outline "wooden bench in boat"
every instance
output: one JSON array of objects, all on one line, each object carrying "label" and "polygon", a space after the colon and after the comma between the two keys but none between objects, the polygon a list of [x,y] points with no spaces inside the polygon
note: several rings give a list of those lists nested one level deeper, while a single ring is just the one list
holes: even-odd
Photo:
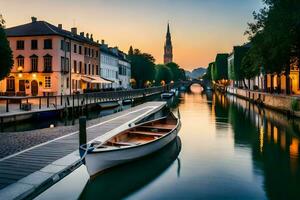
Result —
[{"label": "wooden bench in boat", "polygon": [[165,134],[163,133],[156,133],[141,131],[131,131],[128,133],[133,134],[141,135],[150,136],[156,136],[160,137]]},{"label": "wooden bench in boat", "polygon": [[124,146],[134,146],[139,145],[135,143],[123,142],[113,142],[109,141],[108,143],[113,145]]},{"label": "wooden bench in boat", "polygon": [[158,125],[148,126],[139,126],[142,128],[154,129],[167,130],[171,130],[176,126],[174,125],[160,124],[156,124]]}]

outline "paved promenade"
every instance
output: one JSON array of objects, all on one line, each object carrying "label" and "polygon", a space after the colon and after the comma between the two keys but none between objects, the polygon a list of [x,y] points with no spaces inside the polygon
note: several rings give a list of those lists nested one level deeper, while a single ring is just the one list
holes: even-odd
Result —
[{"label": "paved promenade", "polygon": [[[63,127],[18,133],[6,133],[0,135],[3,139],[0,144],[1,148],[0,169],[0,199],[6,199],[23,198],[41,189],[41,186],[47,185],[50,181],[55,182],[58,178],[62,174],[78,165],[80,159],[78,149],[79,144],[78,137],[78,124],[77,126]],[[112,132],[118,132],[128,128],[129,124],[139,120],[161,109],[165,104],[165,102],[149,102],[130,109],[95,120],[89,121],[87,125],[87,137],[88,141]]]}]

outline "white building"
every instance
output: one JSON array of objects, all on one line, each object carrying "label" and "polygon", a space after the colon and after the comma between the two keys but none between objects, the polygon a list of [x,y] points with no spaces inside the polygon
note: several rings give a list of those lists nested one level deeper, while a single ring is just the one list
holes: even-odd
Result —
[{"label": "white building", "polygon": [[113,52],[111,48],[108,48],[108,45],[103,43],[105,42],[103,40],[102,43],[100,46],[100,76],[104,79],[108,79],[106,80],[112,81],[112,84],[106,84],[102,85],[102,88],[120,88],[118,76],[119,70],[118,54]]},{"label": "white building", "polygon": [[124,88],[125,89],[129,89],[131,88],[130,84],[131,74],[131,65],[129,61],[127,60],[127,56],[124,52],[120,51],[118,52],[119,56],[119,60],[118,58],[119,66],[119,75],[118,73],[120,87]]}]

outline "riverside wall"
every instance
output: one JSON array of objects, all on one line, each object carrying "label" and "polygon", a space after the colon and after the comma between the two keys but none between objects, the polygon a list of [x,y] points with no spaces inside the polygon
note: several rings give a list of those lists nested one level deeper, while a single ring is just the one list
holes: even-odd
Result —
[{"label": "riverside wall", "polygon": [[254,103],[257,103],[267,108],[268,108],[282,112],[293,116],[300,117],[300,112],[298,111],[292,110],[292,109],[291,105],[294,98],[298,101],[298,106],[300,103],[300,98],[295,96],[288,96],[280,94],[273,94],[256,91],[249,90],[230,87],[227,87],[226,90],[227,93],[234,95],[241,98],[245,99]]}]

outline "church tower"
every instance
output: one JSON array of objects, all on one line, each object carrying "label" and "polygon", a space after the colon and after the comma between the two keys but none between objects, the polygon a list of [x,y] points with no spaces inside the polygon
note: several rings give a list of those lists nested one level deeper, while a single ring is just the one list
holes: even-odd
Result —
[{"label": "church tower", "polygon": [[171,35],[170,31],[169,22],[167,28],[166,40],[164,48],[164,64],[169,64],[167,63],[173,62],[173,57],[172,48],[173,50],[172,46]]}]

